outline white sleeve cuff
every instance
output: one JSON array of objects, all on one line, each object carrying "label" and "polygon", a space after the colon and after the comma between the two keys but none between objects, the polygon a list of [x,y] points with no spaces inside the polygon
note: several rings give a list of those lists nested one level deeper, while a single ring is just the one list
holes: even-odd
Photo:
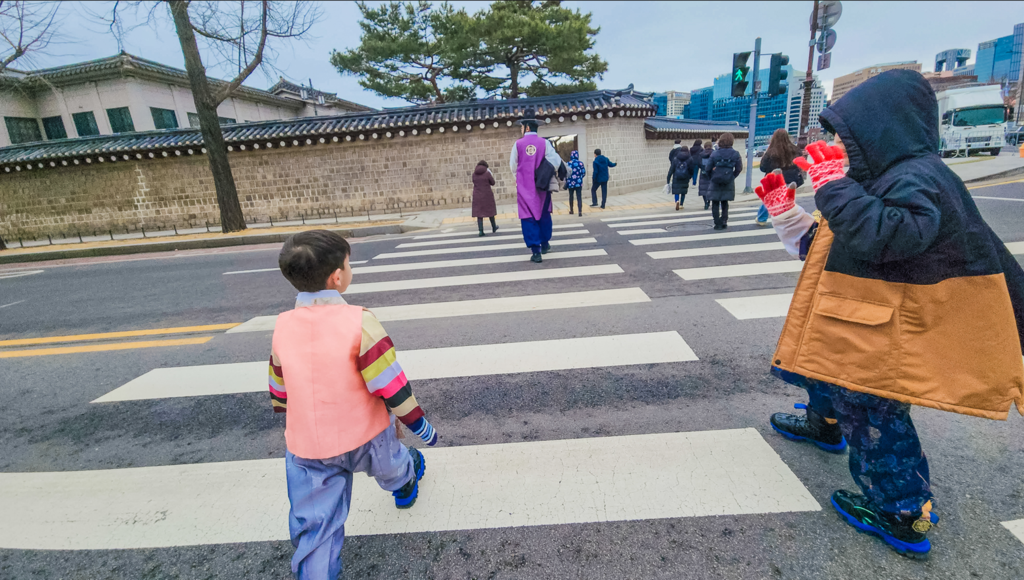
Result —
[{"label": "white sleeve cuff", "polygon": [[777,216],[772,217],[772,223],[777,234],[784,245],[787,252],[794,256],[799,256],[800,244],[803,237],[815,222],[814,218],[797,204],[795,207]]}]

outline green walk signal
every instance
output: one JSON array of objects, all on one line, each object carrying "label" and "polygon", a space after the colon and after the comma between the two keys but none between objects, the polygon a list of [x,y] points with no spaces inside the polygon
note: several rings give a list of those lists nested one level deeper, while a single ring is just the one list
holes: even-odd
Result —
[{"label": "green walk signal", "polygon": [[747,87],[749,83],[746,79],[751,68],[747,64],[752,52],[742,52],[740,53],[734,53],[731,80],[731,97],[744,97]]},{"label": "green walk signal", "polygon": [[788,83],[786,80],[788,77],[788,72],[784,67],[789,64],[789,57],[780,53],[771,54],[770,64],[768,90],[768,96],[771,97],[788,93]]}]

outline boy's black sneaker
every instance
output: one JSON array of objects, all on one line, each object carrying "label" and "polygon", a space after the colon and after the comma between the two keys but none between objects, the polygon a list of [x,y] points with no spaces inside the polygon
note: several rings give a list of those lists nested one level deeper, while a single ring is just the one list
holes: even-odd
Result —
[{"label": "boy's black sneaker", "polygon": [[392,492],[395,499],[395,504],[398,509],[407,509],[413,506],[418,496],[418,482],[422,477],[425,471],[425,460],[421,452],[414,448],[407,448],[413,460],[414,477],[400,489]]},{"label": "boy's black sneaker", "polygon": [[884,512],[877,508],[866,496],[842,490],[833,493],[831,500],[832,505],[843,518],[860,532],[877,536],[897,552],[905,556],[916,559],[925,559],[932,547],[926,536],[932,525],[930,517],[920,513],[904,516]]},{"label": "boy's black sneaker", "polygon": [[826,451],[832,453],[841,453],[847,448],[847,443],[841,432],[838,423],[828,423],[825,418],[804,404],[796,404],[794,408],[806,410],[806,416],[801,416],[785,413],[776,413],[771,416],[770,423],[773,429],[788,439],[796,441],[809,441]]}]

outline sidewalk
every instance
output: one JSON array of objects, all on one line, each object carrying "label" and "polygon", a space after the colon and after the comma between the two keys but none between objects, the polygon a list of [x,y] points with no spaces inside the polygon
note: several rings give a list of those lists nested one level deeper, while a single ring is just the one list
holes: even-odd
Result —
[{"label": "sidewalk", "polygon": [[[225,234],[200,228],[139,233],[92,236],[63,240],[28,242],[21,249],[18,240],[7,240],[9,249],[0,253],[0,264],[20,263],[94,256],[128,254],[281,242],[295,232],[319,227],[338,231],[347,237],[363,237],[437,228],[448,225],[475,223],[470,207],[415,212],[411,214],[395,214],[373,215],[373,222],[363,218],[333,218],[298,220],[281,223],[252,225],[244,232]],[[1005,150],[999,155],[944,159],[946,163],[966,184],[1024,173],[1024,159]],[[611,187],[605,209],[591,208],[589,191],[584,191],[584,216],[633,210],[656,209],[670,210],[674,205],[673,197],[663,193],[663,185],[631,193],[617,195]],[[743,205],[760,203],[755,193],[743,194],[746,176],[745,171],[736,178],[737,194],[734,203]],[[498,204],[496,220],[513,222],[518,220],[516,203]],[[554,216],[568,216],[568,192],[562,191],[556,194],[554,201]],[[703,207],[692,185],[687,196],[687,208],[691,210]],[[807,183],[797,191],[801,197],[812,194],[811,185]],[[759,170],[754,170],[752,186],[756,187],[763,176]]]}]

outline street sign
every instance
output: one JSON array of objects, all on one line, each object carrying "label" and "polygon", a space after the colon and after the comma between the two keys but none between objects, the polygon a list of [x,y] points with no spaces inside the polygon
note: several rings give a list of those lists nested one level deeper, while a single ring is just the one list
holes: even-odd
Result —
[{"label": "street sign", "polygon": [[818,52],[822,54],[828,53],[835,45],[837,38],[837,33],[832,29],[826,29],[821,32],[816,44]]},{"label": "street sign", "polygon": [[[833,27],[840,18],[842,13],[842,6],[840,0],[824,0],[819,2],[818,13],[818,20],[816,28],[820,29]],[[814,26],[814,14],[813,10],[809,19],[809,25]]]},{"label": "street sign", "polygon": [[831,53],[827,53],[819,55],[817,63],[817,71],[821,71],[830,67]]}]

